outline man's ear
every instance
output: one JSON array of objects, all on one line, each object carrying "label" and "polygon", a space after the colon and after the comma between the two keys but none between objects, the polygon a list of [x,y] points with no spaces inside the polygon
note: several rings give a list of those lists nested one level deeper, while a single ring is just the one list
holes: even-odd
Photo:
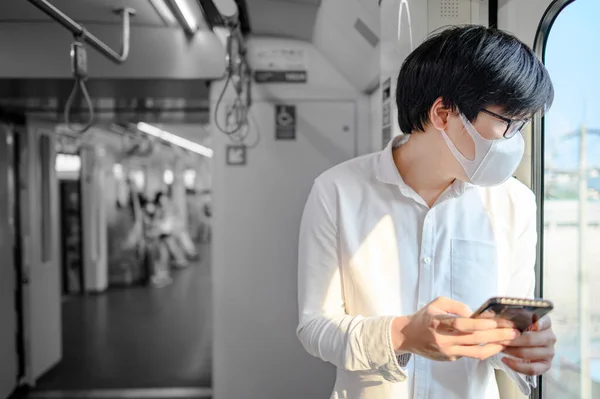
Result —
[{"label": "man's ear", "polygon": [[445,107],[443,103],[443,99],[440,97],[435,100],[435,101],[430,109],[429,115],[430,123],[438,130],[446,130],[448,123],[448,117],[453,111],[449,108]]}]

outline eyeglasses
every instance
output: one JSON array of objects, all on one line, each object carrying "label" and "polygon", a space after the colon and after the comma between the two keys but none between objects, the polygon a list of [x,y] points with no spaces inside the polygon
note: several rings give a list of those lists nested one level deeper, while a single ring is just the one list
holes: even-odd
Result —
[{"label": "eyeglasses", "polygon": [[504,122],[507,126],[505,131],[503,137],[507,139],[514,137],[518,133],[522,131],[526,125],[530,122],[530,118],[524,119],[511,119],[498,114],[483,108],[482,107],[481,111],[498,119]]}]

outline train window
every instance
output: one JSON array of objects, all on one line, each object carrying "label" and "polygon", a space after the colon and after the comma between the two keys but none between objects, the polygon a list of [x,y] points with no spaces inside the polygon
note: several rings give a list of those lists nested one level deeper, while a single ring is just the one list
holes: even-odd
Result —
[{"label": "train window", "polygon": [[187,169],[184,171],[183,178],[185,187],[190,190],[194,188],[196,183],[196,171],[193,169]]},{"label": "train window", "polygon": [[134,182],[138,190],[143,191],[144,191],[146,184],[146,178],[145,174],[143,170],[136,169],[132,169],[129,174],[129,178]]},{"label": "train window", "polygon": [[50,158],[52,154],[51,141],[49,137],[41,134],[39,143],[40,159],[40,169],[41,207],[41,222],[42,262],[49,262],[52,258],[52,244],[53,238],[51,229],[52,213],[51,191],[52,167],[56,164]]},{"label": "train window", "polygon": [[55,168],[57,172],[62,173],[74,172],[79,173],[81,168],[81,159],[78,155],[68,154],[57,154],[55,164]]},{"label": "train window", "polygon": [[123,168],[121,164],[114,164],[113,167],[113,174],[116,180],[123,180],[124,176]]},{"label": "train window", "polygon": [[597,50],[600,28],[596,18],[600,13],[600,3],[596,0],[562,1],[558,14],[547,32],[539,32],[547,37],[544,53],[544,60],[554,83],[556,100],[544,119],[543,156],[543,183],[537,194],[543,189],[542,271],[541,280],[544,297],[554,302],[553,327],[558,339],[553,367],[543,379],[542,398],[600,398],[600,155],[600,77],[600,54]]},{"label": "train window", "polygon": [[163,174],[163,180],[165,184],[165,185],[170,186],[173,184],[174,180],[174,174],[172,170],[170,169],[166,169]]}]

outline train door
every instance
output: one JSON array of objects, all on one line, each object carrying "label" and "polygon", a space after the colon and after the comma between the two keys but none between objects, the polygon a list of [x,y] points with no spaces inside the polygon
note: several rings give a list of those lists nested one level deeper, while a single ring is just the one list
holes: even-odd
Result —
[{"label": "train door", "polygon": [[20,365],[19,352],[20,344],[19,327],[20,315],[18,311],[17,288],[18,275],[14,249],[16,244],[15,191],[14,179],[15,175],[14,160],[14,135],[10,126],[0,122],[0,252],[2,259],[0,266],[0,355],[1,362],[0,373],[0,397],[7,397],[16,386],[18,382]]},{"label": "train door", "polygon": [[[62,270],[62,294],[65,296],[83,294],[84,290],[83,257],[81,209],[81,184],[78,171],[72,176],[59,178],[60,196],[61,244],[62,261],[63,265]],[[73,159],[79,159],[78,155],[66,154],[59,155],[63,157],[69,156]]]},{"label": "train door", "polygon": [[105,183],[105,170],[100,152],[84,146],[80,149],[81,165],[81,216],[83,247],[82,251],[83,259],[84,291],[89,292],[104,292],[108,286],[107,246],[107,240],[105,198],[103,194]]},{"label": "train door", "polygon": [[55,138],[52,125],[29,119],[25,129],[19,136],[19,184],[21,251],[24,332],[26,345],[25,355],[26,361],[26,384],[35,385],[35,380],[60,360],[62,351],[61,330],[61,296],[59,258],[58,197],[58,187],[55,168]]}]

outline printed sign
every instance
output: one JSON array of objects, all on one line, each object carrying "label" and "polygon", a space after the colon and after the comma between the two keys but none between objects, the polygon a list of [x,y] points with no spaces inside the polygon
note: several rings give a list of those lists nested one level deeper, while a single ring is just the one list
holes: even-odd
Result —
[{"label": "printed sign", "polygon": [[296,139],[296,106],[292,105],[276,105],[275,112],[276,135],[276,139],[281,140],[292,140]]},{"label": "printed sign", "polygon": [[307,83],[308,55],[306,49],[296,48],[270,48],[268,49],[260,49],[256,52],[256,56],[253,61],[254,77],[257,83]]},{"label": "printed sign", "polygon": [[301,48],[269,48],[267,49],[258,49],[255,54],[255,58],[253,61],[253,68],[256,70],[279,71],[307,71],[307,62],[308,56],[306,50]]},{"label": "printed sign", "polygon": [[382,87],[382,101],[385,102],[390,100],[391,94],[391,78],[388,78],[383,82]]},{"label": "printed sign", "polygon": [[391,125],[391,106],[389,101],[383,104],[382,113],[382,126],[385,127]]},{"label": "printed sign", "polygon": [[254,72],[254,78],[256,83],[307,83],[307,71],[272,71],[258,70]]},{"label": "printed sign", "polygon": [[242,145],[227,145],[226,150],[226,155],[227,165],[232,165],[237,166],[246,165],[247,161],[247,155],[246,146]]}]

